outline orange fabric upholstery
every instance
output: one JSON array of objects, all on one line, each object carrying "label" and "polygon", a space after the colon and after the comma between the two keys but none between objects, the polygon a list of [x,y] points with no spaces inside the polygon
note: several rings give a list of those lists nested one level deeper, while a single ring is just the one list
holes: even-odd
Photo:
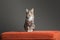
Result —
[{"label": "orange fabric upholstery", "polygon": [[2,33],[2,40],[60,40],[60,32],[58,31],[35,31],[33,32],[6,32]]}]

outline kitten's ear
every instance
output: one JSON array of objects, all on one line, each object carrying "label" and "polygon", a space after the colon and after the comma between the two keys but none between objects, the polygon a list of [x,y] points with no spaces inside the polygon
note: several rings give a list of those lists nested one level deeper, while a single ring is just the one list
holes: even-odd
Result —
[{"label": "kitten's ear", "polygon": [[34,8],[33,9],[32,7],[31,12],[34,12]]},{"label": "kitten's ear", "polygon": [[26,7],[26,12],[28,12],[29,11]]}]

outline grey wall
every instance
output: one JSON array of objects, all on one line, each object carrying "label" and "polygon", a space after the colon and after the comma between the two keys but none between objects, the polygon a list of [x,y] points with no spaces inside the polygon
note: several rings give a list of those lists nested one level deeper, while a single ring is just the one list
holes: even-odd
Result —
[{"label": "grey wall", "polygon": [[24,31],[24,27],[23,27],[25,19],[25,14],[26,14],[25,10],[26,8],[31,9],[32,7],[35,8],[35,19],[36,29],[34,30],[60,30],[60,1],[58,0],[0,0],[0,33],[8,31]]}]

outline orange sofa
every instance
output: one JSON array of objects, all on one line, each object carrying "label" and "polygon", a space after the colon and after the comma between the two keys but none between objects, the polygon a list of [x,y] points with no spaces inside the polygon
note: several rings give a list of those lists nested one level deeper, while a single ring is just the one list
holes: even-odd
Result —
[{"label": "orange sofa", "polygon": [[60,31],[34,31],[32,32],[5,32],[1,34],[2,38],[2,40],[60,40]]}]

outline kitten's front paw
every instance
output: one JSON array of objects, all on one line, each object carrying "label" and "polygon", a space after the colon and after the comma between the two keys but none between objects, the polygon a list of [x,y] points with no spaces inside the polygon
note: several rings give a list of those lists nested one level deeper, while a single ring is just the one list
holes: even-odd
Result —
[{"label": "kitten's front paw", "polygon": [[29,30],[26,32],[33,32],[33,30]]}]

